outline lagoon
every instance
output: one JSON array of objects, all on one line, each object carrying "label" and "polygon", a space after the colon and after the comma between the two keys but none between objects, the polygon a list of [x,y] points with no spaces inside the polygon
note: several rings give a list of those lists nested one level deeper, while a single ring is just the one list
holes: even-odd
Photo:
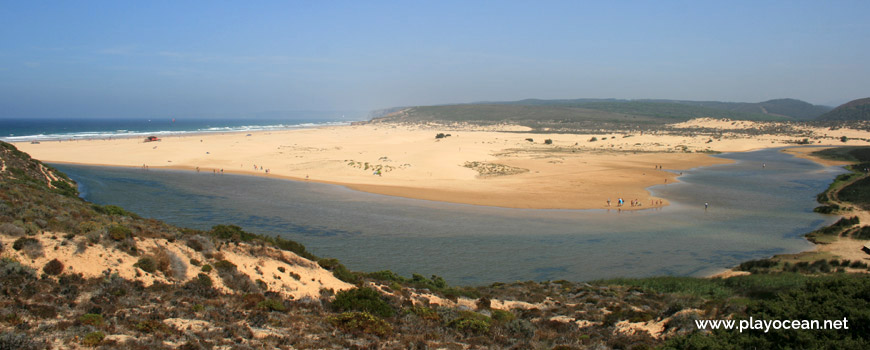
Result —
[{"label": "lagoon", "polygon": [[720,155],[736,163],[684,170],[679,183],[650,187],[651,192],[673,203],[666,208],[635,211],[599,210],[538,210],[497,208],[401,198],[354,191],[343,186],[235,175],[220,175],[182,171],[53,164],[79,183],[83,198],[94,203],[119,205],[138,214],[181,226],[203,229],[219,224],[235,224],[250,232],[282,236],[303,243],[314,255],[337,258],[354,271],[392,270],[406,277],[413,273],[442,276],[452,284],[477,284],[531,280],[567,280],[580,281],[618,277],[641,277],[662,275],[703,276],[748,260],[813,248],[801,235],[834,221],[836,217],[812,213],[816,198],[843,169],[800,159],[773,149]]}]

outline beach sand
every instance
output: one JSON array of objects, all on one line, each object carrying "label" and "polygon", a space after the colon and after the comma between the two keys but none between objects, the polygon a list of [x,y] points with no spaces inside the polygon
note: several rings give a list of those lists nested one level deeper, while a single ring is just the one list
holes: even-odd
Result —
[{"label": "beach sand", "polygon": [[[374,124],[249,133],[206,134],[165,137],[160,142],[145,142],[141,139],[88,140],[15,144],[18,148],[45,162],[136,167],[184,169],[195,171],[254,175],[338,184],[361,191],[411,198],[500,207],[546,209],[580,209],[605,208],[609,198],[615,208],[618,197],[626,200],[625,210],[650,208],[651,201],[666,200],[652,197],[646,187],[675,182],[680,170],[729,162],[724,159],[710,157],[708,153],[744,151],[792,144],[798,138],[788,135],[752,135],[731,133],[729,128],[743,129],[764,126],[757,123],[701,119],[679,124],[686,132],[665,135],[634,133],[566,134],[538,134],[520,131],[523,127],[503,126],[486,128],[467,126]],[[807,130],[818,134],[813,144],[843,145],[835,131]],[[856,138],[870,139],[870,133],[851,130],[837,130],[850,136],[849,145],[869,144]],[[628,205],[634,198],[644,205],[638,207]],[[451,134],[443,138],[435,138],[437,133]]]}]

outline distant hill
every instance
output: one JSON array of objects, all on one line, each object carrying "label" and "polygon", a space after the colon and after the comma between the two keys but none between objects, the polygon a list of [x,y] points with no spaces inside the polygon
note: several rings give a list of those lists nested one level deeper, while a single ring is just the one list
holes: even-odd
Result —
[{"label": "distant hill", "polygon": [[710,108],[747,113],[758,113],[768,115],[775,115],[788,117],[797,120],[812,120],[831,110],[831,108],[827,106],[814,105],[801,100],[787,99],[775,99],[762,102],[754,103],[716,102],[718,101],[672,101],[677,103],[700,106]]},{"label": "distant hill", "polygon": [[[814,105],[800,100],[792,99],[776,99],[756,103],[734,102],[673,100],[650,99],[638,100],[603,99],[542,100],[532,99],[502,103],[507,104],[544,106],[548,105],[581,107],[585,108],[609,110],[622,110],[645,115],[657,116],[668,112],[670,117],[678,118],[687,116],[696,117],[701,114],[710,117],[721,117],[733,119],[762,120],[786,118],[796,120],[812,120],[831,110],[831,107]],[[677,104],[704,108],[700,109],[683,108],[671,106]],[[731,112],[725,113],[712,111],[710,109]]]},{"label": "distant hill", "polygon": [[423,122],[430,121],[487,123],[512,122],[533,127],[586,129],[600,127],[637,127],[668,124],[701,117],[724,118],[739,120],[811,120],[830,110],[829,107],[813,105],[803,101],[792,99],[779,99],[756,103],[742,103],[706,101],[655,100],[586,99],[570,99],[556,100],[527,99],[519,101],[493,102],[430,106],[421,106],[387,110],[391,112],[374,118],[373,122]]},{"label": "distant hill", "polygon": [[833,109],[818,118],[819,120],[836,121],[863,121],[870,120],[870,98],[864,98],[860,99],[854,100]]}]

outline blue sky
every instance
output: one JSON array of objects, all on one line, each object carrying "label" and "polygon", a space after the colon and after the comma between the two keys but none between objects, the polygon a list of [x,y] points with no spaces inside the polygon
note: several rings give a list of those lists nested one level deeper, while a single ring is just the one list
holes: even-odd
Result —
[{"label": "blue sky", "polygon": [[657,98],[754,102],[789,96],[822,105],[870,96],[870,26],[868,1],[732,1],[715,3],[702,1],[609,1],[605,2],[461,1],[352,2],[334,1],[294,2],[155,1],[4,1],[0,7],[0,117],[147,117],[239,113],[282,110],[367,110],[385,107],[536,98]]}]

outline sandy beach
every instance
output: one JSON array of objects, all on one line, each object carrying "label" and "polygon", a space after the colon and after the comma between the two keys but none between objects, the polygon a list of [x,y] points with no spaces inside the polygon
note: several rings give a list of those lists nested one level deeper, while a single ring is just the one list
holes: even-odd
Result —
[{"label": "sandy beach", "polygon": [[[457,125],[416,125],[374,124],[263,132],[189,135],[167,137],[158,142],[145,142],[141,139],[88,140],[15,144],[18,148],[45,162],[70,163],[114,166],[183,169],[194,171],[254,175],[338,184],[362,191],[411,198],[500,207],[546,209],[579,209],[606,208],[609,198],[614,209],[618,198],[624,198],[628,210],[668,204],[666,200],[652,197],[646,187],[675,182],[680,170],[729,162],[709,155],[718,152],[735,152],[790,145],[800,139],[794,136],[770,134],[747,136],[733,130],[765,127],[759,123],[700,119],[677,125],[686,132],[665,134],[621,133],[577,134],[537,134],[517,126],[480,127]],[[807,128],[804,133],[813,136],[813,145],[865,145],[870,133],[856,130],[815,130]],[[637,200],[642,206],[630,207],[631,200]],[[841,134],[850,137],[848,142],[840,142]],[[435,138],[439,132],[450,136]]]}]

